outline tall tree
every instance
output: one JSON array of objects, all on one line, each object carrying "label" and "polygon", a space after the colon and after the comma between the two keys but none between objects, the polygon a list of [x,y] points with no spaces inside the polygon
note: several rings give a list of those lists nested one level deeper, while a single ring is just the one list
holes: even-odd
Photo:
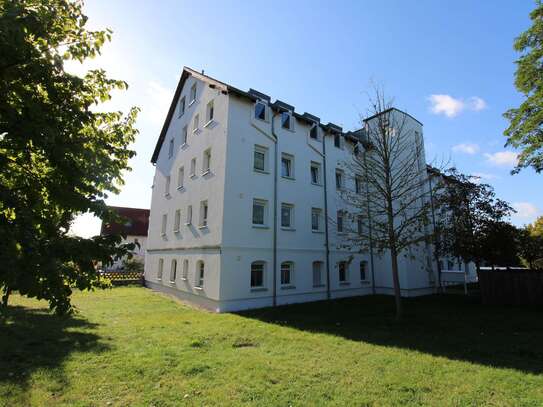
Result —
[{"label": "tall tree", "polygon": [[504,133],[508,139],[506,145],[521,149],[518,164],[512,172],[518,172],[523,168],[531,166],[538,172],[543,171],[543,41],[543,5],[541,0],[536,0],[536,7],[531,13],[532,26],[515,40],[514,46],[515,50],[522,53],[521,57],[516,61],[517,67],[515,75],[515,87],[524,94],[525,100],[519,107],[508,110],[504,115],[511,123]]},{"label": "tall tree", "polygon": [[382,90],[376,88],[374,97],[370,99],[370,119],[362,122],[364,128],[356,135],[363,140],[363,146],[357,146],[358,153],[349,160],[342,163],[347,177],[351,177],[353,188],[343,188],[341,192],[342,201],[346,204],[346,212],[352,226],[345,236],[346,246],[363,251],[371,244],[376,251],[390,254],[397,318],[401,318],[402,312],[399,261],[400,256],[406,255],[413,250],[422,249],[429,244],[431,207],[430,192],[422,136],[414,127],[408,115],[393,108],[391,101],[387,99]]},{"label": "tall tree", "polygon": [[0,288],[5,306],[12,291],[17,290],[24,295],[48,300],[52,309],[59,313],[70,311],[70,296],[73,288],[88,289],[101,284],[94,266],[96,260],[108,264],[114,257],[124,255],[129,247],[120,245],[120,236],[95,237],[89,240],[69,235],[70,226],[76,214],[89,212],[107,221],[114,219],[104,203],[108,193],[117,193],[123,182],[122,172],[128,168],[128,160],[136,153],[128,148],[138,134],[134,126],[138,109],[132,108],[126,116],[119,112],[99,112],[98,104],[110,99],[111,90],[127,88],[126,82],[108,78],[103,70],[91,70],[83,78],[65,72],[64,62],[71,59],[82,61],[95,56],[111,35],[111,31],[90,31],[86,29],[87,17],[83,14],[81,1],[57,0],[3,0],[0,4],[0,199]]},{"label": "tall tree", "polygon": [[508,248],[503,247],[509,243],[514,244],[508,238],[514,239],[514,234],[508,235],[511,229],[505,221],[514,210],[508,203],[496,197],[493,189],[490,185],[478,182],[474,177],[462,174],[452,167],[444,176],[444,186],[436,197],[436,205],[439,213],[437,217],[441,254],[462,259],[464,263],[474,262],[478,270],[484,260],[493,263],[504,261],[508,263],[513,263],[514,255]]}]

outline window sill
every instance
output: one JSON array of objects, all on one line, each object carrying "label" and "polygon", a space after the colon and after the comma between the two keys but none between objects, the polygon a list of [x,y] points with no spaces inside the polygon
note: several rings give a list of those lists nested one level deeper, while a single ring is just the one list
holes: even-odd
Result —
[{"label": "window sill", "polygon": [[180,145],[180,149],[184,149],[189,146],[188,145],[186,142],[185,142]]},{"label": "window sill", "polygon": [[178,234],[180,231],[180,229],[175,229],[174,228],[173,233]]},{"label": "window sill", "polygon": [[340,282],[339,285],[342,286],[349,286],[352,284],[349,282]]},{"label": "window sill", "polygon": [[269,174],[269,171],[257,169],[255,168],[253,168],[254,172],[264,174]]},{"label": "window sill", "polygon": [[324,232],[320,230],[312,230],[312,233],[321,234],[325,233]]},{"label": "window sill", "polygon": [[258,229],[269,229],[269,226],[265,225],[263,225],[253,224],[252,227]]},{"label": "window sill", "polygon": [[362,280],[359,282],[363,285],[369,285],[370,283],[370,281],[366,280]]},{"label": "window sill", "polygon": [[189,176],[191,179],[196,178],[196,174],[194,173],[192,174],[189,175]]},{"label": "window sill", "polygon": [[185,190],[185,187],[183,186],[179,186],[178,185],[177,190],[181,192]]},{"label": "window sill", "polygon": [[199,290],[203,290],[203,287],[201,286],[195,286],[194,289]]},{"label": "window sill", "polygon": [[250,289],[251,292],[264,292],[269,290],[265,287],[255,287]]},{"label": "window sill", "polygon": [[205,128],[206,128],[215,122],[214,121],[213,119],[212,119],[208,121],[202,126]]},{"label": "window sill", "polygon": [[163,237],[166,237],[166,233],[161,233],[162,238]]},{"label": "window sill", "polygon": [[294,285],[284,285],[279,288],[282,290],[287,290],[296,289],[296,286]]},{"label": "window sill", "polygon": [[190,226],[193,224],[191,222],[187,222],[186,221],[185,226]]},{"label": "window sill", "polygon": [[313,288],[320,288],[325,287],[325,284],[316,284],[318,285],[313,285]]},{"label": "window sill", "polygon": [[296,228],[292,227],[281,226],[281,230],[286,231],[296,231]]},{"label": "window sill", "polygon": [[189,102],[188,107],[192,106],[196,101],[196,99],[193,99],[193,100]]},{"label": "window sill", "polygon": [[203,171],[201,175],[204,176],[210,174],[210,170],[208,168],[207,170]]},{"label": "window sill", "polygon": [[164,196],[166,198],[170,198],[171,197],[170,193],[165,193]]},{"label": "window sill", "polygon": [[258,117],[254,117],[254,119],[262,122],[269,123],[269,122],[268,118],[264,118],[264,119]]},{"label": "window sill", "polygon": [[183,281],[187,281],[187,278],[183,277],[180,279]]},{"label": "window sill", "polygon": [[192,130],[192,134],[196,134],[199,130],[199,128],[196,128]]},{"label": "window sill", "polygon": [[157,278],[157,281],[162,281],[162,278]]},{"label": "window sill", "polygon": [[169,281],[170,285],[175,285],[176,282],[174,281]]},{"label": "window sill", "polygon": [[280,176],[284,179],[292,181],[295,181],[295,177],[289,176],[282,176],[284,175]]},{"label": "window sill", "polygon": [[322,187],[323,185],[321,183],[317,183],[311,182],[311,185]]},{"label": "window sill", "polygon": [[198,229],[207,229],[208,227],[208,225],[206,224],[202,224],[204,225],[200,225],[199,224]]}]

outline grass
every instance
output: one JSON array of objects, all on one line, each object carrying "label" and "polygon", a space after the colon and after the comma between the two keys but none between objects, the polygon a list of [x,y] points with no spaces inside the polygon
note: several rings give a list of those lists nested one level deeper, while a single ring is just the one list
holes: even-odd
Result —
[{"label": "grass", "polygon": [[543,406],[543,311],[535,309],[488,307],[462,296],[435,296],[405,301],[406,314],[402,323],[393,322],[392,298],[379,296],[357,298],[260,310],[236,314],[214,314],[189,307],[167,297],[139,287],[124,287],[103,291],[75,294],[73,300],[79,312],[73,317],[59,318],[47,312],[44,303],[15,296],[6,319],[0,322],[0,406],[111,406],[242,405],[267,406],[333,405],[338,406],[387,405],[493,405]]}]

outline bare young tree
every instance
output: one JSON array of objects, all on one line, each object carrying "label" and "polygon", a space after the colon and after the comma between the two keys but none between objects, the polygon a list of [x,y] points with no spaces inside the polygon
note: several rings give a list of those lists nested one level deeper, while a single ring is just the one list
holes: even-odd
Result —
[{"label": "bare young tree", "polygon": [[361,120],[363,128],[352,135],[361,142],[356,146],[352,159],[342,163],[346,174],[354,179],[354,188],[344,188],[340,194],[347,207],[346,211],[351,227],[347,232],[344,241],[350,249],[365,251],[370,246],[382,254],[390,253],[392,277],[395,299],[397,320],[402,314],[401,293],[398,260],[401,255],[408,256],[414,246],[422,246],[428,248],[432,242],[430,185],[428,178],[422,135],[417,129],[416,121],[408,115],[394,108],[381,89],[375,88],[375,94],[370,100],[371,108],[368,118]]}]

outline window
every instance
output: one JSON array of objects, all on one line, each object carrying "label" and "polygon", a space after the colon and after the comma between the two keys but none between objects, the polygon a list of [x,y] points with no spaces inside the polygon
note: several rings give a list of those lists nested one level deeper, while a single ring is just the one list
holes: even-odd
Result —
[{"label": "window", "polygon": [[255,199],[253,200],[252,221],[253,225],[259,225],[264,226],[266,223],[266,214],[267,202],[263,200]]},{"label": "window", "polygon": [[342,211],[338,211],[337,214],[337,232],[339,233],[343,232],[343,227],[344,215]]},{"label": "window", "polygon": [[321,224],[322,210],[317,208],[312,208],[311,223],[312,227],[312,231],[317,231],[317,232],[321,230]]},{"label": "window", "polygon": [[168,174],[165,179],[165,190],[164,192],[165,196],[171,195],[170,194],[170,186],[171,178]]},{"label": "window", "polygon": [[206,109],[206,124],[210,123],[213,120],[214,116],[214,102],[213,100],[209,102],[208,103]]},{"label": "window", "polygon": [[186,280],[188,277],[189,263],[188,259],[185,259],[183,262],[182,279]]},{"label": "window", "polygon": [[197,131],[199,127],[199,114],[197,114],[194,116],[193,125],[193,133]]},{"label": "window", "polygon": [[310,167],[311,181],[312,184],[319,185],[320,183],[320,164],[312,162]]},{"label": "window", "polygon": [[188,225],[192,224],[192,205],[189,205],[187,208],[187,212],[186,225]]},{"label": "window", "polygon": [[361,261],[360,264],[360,280],[362,281],[366,281],[367,279],[367,262],[365,261]]},{"label": "window", "polygon": [[266,120],[266,106],[265,104],[261,102],[257,102],[255,105],[255,118],[261,120]]},{"label": "window", "polygon": [[182,146],[186,145],[186,144],[188,140],[188,127],[189,126],[185,125],[182,130],[181,143]]},{"label": "window", "polygon": [[318,127],[317,125],[313,125],[310,130],[309,134],[311,139],[317,140],[318,138]]},{"label": "window", "polygon": [[190,100],[189,105],[195,102],[196,98],[196,92],[197,86],[195,82],[191,87],[190,92]]},{"label": "window", "polygon": [[293,214],[294,206],[290,204],[286,204],[284,203],[282,204],[281,205],[281,227],[286,228],[293,228]]},{"label": "window", "polygon": [[266,163],[267,153],[267,148],[256,145],[255,144],[254,155],[254,160],[253,167],[255,171],[266,171],[266,167],[267,161]]},{"label": "window", "polygon": [[174,227],[173,231],[175,232],[179,232],[180,228],[181,217],[181,213],[180,209],[177,209],[175,212],[174,223]]},{"label": "window", "polygon": [[199,226],[202,227],[206,227],[208,223],[208,203],[206,199],[205,201],[201,201],[200,206],[200,217]]},{"label": "window", "polygon": [[454,262],[452,260],[448,260],[447,263],[447,270],[454,270]]},{"label": "window", "polygon": [[164,236],[166,235],[167,219],[167,214],[163,214],[162,216],[162,220],[161,235]]},{"label": "window", "polygon": [[184,114],[185,110],[185,104],[186,100],[185,97],[182,97],[179,102],[179,109],[178,116],[180,117]]},{"label": "window", "polygon": [[190,177],[195,177],[196,165],[196,158],[192,158],[191,162],[190,171]]},{"label": "window", "polygon": [[177,260],[173,259],[171,262],[170,278],[170,282],[173,283],[174,283],[176,279],[177,267]]},{"label": "window", "polygon": [[341,148],[341,136],[339,134],[335,134],[334,137],[334,146],[338,148]]},{"label": "window", "polygon": [[203,288],[204,284],[205,267],[203,261],[199,261],[197,264],[196,277],[197,277],[196,282],[196,287],[201,288]]},{"label": "window", "polygon": [[160,280],[162,279],[163,273],[164,260],[161,258],[160,257],[158,264],[157,279]]},{"label": "window", "polygon": [[168,158],[172,158],[173,157],[174,147],[174,138],[170,139],[169,144],[168,154]]},{"label": "window", "polygon": [[284,262],[282,263],[281,264],[281,285],[288,285],[292,284],[293,264],[292,262]]},{"label": "window", "polygon": [[282,177],[289,178],[294,178],[293,164],[294,158],[294,157],[288,154],[283,153],[281,159],[281,173]]},{"label": "window", "polygon": [[363,225],[364,227],[363,220],[363,216],[359,215],[357,218],[357,231],[358,235],[362,235],[363,233]]},{"label": "window", "polygon": [[182,189],[184,186],[184,168],[185,167],[181,166],[178,171],[178,184],[177,189]]},{"label": "window", "polygon": [[265,262],[257,261],[259,262],[253,262],[251,265],[251,281],[250,279],[251,288],[260,288],[264,287],[264,276]]},{"label": "window", "polygon": [[343,188],[343,171],[339,170],[336,169],[335,177],[336,183],[336,189],[338,189],[338,190]]},{"label": "window", "polygon": [[360,176],[356,176],[355,179],[355,191],[358,195],[359,194],[362,192],[362,179]]},{"label": "window", "polygon": [[355,145],[353,149],[353,153],[355,156],[359,156],[360,153],[360,149],[358,144],[356,145]]},{"label": "window", "polygon": [[317,287],[322,285],[322,265],[323,263],[319,261],[314,261],[316,262],[313,262],[312,270],[313,276],[313,287]]},{"label": "window", "polygon": [[207,149],[203,154],[203,160],[202,171],[203,175],[204,175],[210,172],[211,156],[211,149]]},{"label": "window", "polygon": [[291,117],[290,113],[286,112],[282,112],[281,115],[281,124],[282,128],[289,129],[290,131],[291,127]]},{"label": "window", "polygon": [[338,263],[338,271],[339,281],[342,282],[347,282],[348,278],[347,271],[347,263],[343,261]]}]

